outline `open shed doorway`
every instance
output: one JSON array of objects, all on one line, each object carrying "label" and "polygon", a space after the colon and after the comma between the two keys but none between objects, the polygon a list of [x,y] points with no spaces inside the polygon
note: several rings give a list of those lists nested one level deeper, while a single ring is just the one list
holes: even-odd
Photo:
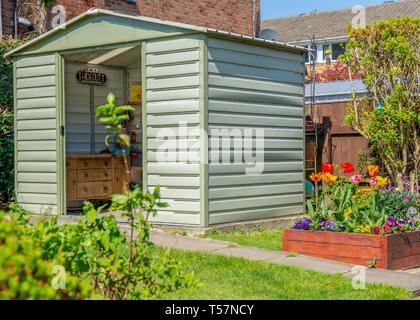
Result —
[{"label": "open shed doorway", "polygon": [[111,91],[116,97],[115,106],[130,105],[136,109],[130,115],[130,119],[126,124],[127,133],[130,137],[131,145],[129,152],[130,158],[131,184],[142,186],[142,75],[141,46],[126,47],[77,53],[65,55],[65,132],[66,162],[66,196],[67,214],[80,214],[84,201],[91,201],[98,205],[109,200],[111,194],[124,192],[125,172],[121,149],[113,139],[109,139],[109,147],[105,143],[105,138],[109,131],[95,116],[96,108],[107,103],[106,98]]}]

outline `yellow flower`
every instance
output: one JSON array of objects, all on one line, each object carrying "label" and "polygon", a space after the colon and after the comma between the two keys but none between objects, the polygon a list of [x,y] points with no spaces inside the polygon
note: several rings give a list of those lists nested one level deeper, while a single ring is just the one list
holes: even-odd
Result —
[{"label": "yellow flower", "polygon": [[326,182],[331,183],[335,182],[336,181],[338,177],[333,175],[330,173],[325,173],[323,176],[323,178]]},{"label": "yellow flower", "polygon": [[345,219],[349,219],[348,218],[352,212],[352,210],[350,207],[344,214]]},{"label": "yellow flower", "polygon": [[356,234],[357,233],[369,233],[371,229],[369,225],[361,225],[359,226],[355,229]]},{"label": "yellow flower", "polygon": [[353,194],[352,199],[358,199],[360,197],[356,195],[354,195]]},{"label": "yellow flower", "polygon": [[384,185],[388,185],[388,178],[384,178],[380,176],[377,176],[377,187],[384,186]]},{"label": "yellow flower", "polygon": [[313,173],[310,175],[310,179],[315,182],[317,182],[321,181],[323,177],[322,173],[318,173],[318,174]]},{"label": "yellow flower", "polygon": [[364,193],[373,191],[369,188],[364,188],[360,189],[357,191],[359,193]]}]

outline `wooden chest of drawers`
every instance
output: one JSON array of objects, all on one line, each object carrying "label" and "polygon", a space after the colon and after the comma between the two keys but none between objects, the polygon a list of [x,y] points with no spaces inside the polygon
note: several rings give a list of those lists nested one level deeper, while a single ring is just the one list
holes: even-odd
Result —
[{"label": "wooden chest of drawers", "polygon": [[67,193],[67,201],[81,200],[108,199],[113,194],[124,193],[125,171],[123,158],[119,156],[107,154],[91,155],[86,155],[67,155],[66,163]]}]

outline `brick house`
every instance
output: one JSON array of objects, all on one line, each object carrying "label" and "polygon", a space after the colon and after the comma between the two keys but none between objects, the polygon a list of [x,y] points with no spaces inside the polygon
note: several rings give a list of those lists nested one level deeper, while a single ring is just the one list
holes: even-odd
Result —
[{"label": "brick house", "polygon": [[[49,22],[46,28],[51,29],[51,21],[54,16],[52,9],[54,5],[63,5],[66,10],[66,21],[94,7],[111,10],[118,13],[133,15],[139,15],[211,28],[229,32],[251,36],[258,33],[260,28],[260,0],[56,0],[53,5],[48,8],[47,13]],[[27,32],[27,28],[23,25],[16,22],[15,16],[28,19],[34,25],[36,25],[37,17],[36,5],[37,0],[1,0],[0,34],[14,34],[16,25],[19,33]]]}]

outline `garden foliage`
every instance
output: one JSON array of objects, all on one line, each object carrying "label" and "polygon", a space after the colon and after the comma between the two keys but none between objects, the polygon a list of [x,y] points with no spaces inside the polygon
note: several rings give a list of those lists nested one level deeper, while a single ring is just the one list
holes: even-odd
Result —
[{"label": "garden foliage", "polygon": [[57,280],[57,283],[62,289],[55,290],[52,285],[56,274],[53,273],[54,266],[60,266],[64,264],[64,256],[58,251],[47,259],[44,250],[46,243],[41,248],[40,243],[29,231],[26,226],[22,225],[25,220],[17,216],[6,216],[4,212],[0,212],[0,300],[10,300],[14,299],[25,300],[35,300],[90,299],[95,297],[94,290],[90,284],[76,277],[71,275],[67,272],[62,279],[63,283]]},{"label": "garden foliage", "polygon": [[420,145],[420,85],[419,81],[420,59],[420,18],[405,17],[392,19],[385,21],[375,22],[363,28],[348,27],[347,32],[350,38],[342,61],[349,66],[350,75],[356,73],[361,74],[368,91],[368,95],[361,97],[354,96],[352,103],[349,105],[345,123],[366,138],[370,142],[372,149],[379,157],[392,181],[400,188],[404,187],[404,177],[409,176],[412,182],[412,192],[415,186],[419,187]]},{"label": "garden foliage", "polygon": [[[349,80],[350,77],[347,66],[339,60],[335,62],[330,66],[326,66],[322,68],[315,70],[315,82],[323,82],[338,81]],[[305,81],[313,81],[313,71],[311,70],[307,76]],[[360,74],[354,74],[350,76],[353,79],[358,79],[362,78]]]},{"label": "garden foliage", "polygon": [[[162,256],[157,257],[152,255],[153,246],[150,240],[150,226],[139,210],[134,222],[135,234],[132,240],[119,227],[116,218],[111,214],[103,214],[99,216],[103,207],[96,209],[91,203],[87,202],[83,209],[85,215],[79,219],[77,223],[60,225],[57,217],[48,217],[39,219],[35,224],[29,224],[25,217],[26,213],[16,205],[11,206],[12,217],[21,225],[22,233],[33,241],[38,250],[38,259],[42,261],[55,261],[60,257],[60,265],[63,265],[66,271],[91,285],[96,293],[106,299],[114,300],[125,299],[148,299],[155,298],[163,293],[170,292],[183,288],[191,288],[196,286],[193,276],[181,270],[181,266],[172,259],[169,250]],[[141,191],[137,189],[126,195],[114,195],[110,208],[121,208],[131,205],[140,206],[144,211],[155,212],[155,204],[159,198],[159,188],[152,194],[143,195]]]},{"label": "garden foliage", "polygon": [[[309,199],[307,203],[307,210],[308,216],[299,222],[292,228],[297,229],[357,233],[367,233],[386,234],[411,231],[420,226],[420,197],[418,192],[412,193],[407,189],[403,190],[392,188],[387,179],[378,175],[379,167],[374,165],[368,167],[369,175],[365,177],[359,174],[354,174],[356,168],[349,163],[343,162],[340,168],[327,163],[322,165],[323,173],[312,174],[310,178],[315,182],[316,195],[314,199]],[[320,196],[318,184],[322,184]],[[334,175],[334,171],[339,171],[339,176]],[[353,174],[350,178],[345,175]],[[407,188],[411,184],[407,182]]]}]

